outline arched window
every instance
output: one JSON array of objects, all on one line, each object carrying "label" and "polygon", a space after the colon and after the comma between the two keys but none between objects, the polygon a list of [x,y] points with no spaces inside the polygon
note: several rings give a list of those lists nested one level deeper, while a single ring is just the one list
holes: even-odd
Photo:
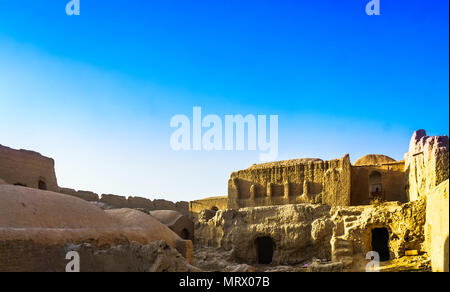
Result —
[{"label": "arched window", "polygon": [[380,172],[376,171],[375,171],[371,173],[369,177],[369,187],[370,185],[369,195],[371,198],[376,197],[382,197],[383,190],[382,187],[382,177]]},{"label": "arched window", "polygon": [[40,178],[38,182],[38,189],[43,190],[47,190],[47,185],[44,178]]}]

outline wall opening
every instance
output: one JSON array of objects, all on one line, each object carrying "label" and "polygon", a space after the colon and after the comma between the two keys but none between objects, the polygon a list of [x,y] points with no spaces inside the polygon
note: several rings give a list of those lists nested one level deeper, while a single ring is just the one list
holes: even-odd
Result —
[{"label": "wall opening", "polygon": [[377,251],[380,257],[380,261],[387,261],[390,259],[389,244],[389,233],[387,228],[376,228],[372,229],[372,251]]},{"label": "wall opening", "polygon": [[181,232],[181,238],[185,240],[189,240],[190,238],[190,233],[185,227]]},{"label": "wall opening", "polygon": [[215,212],[219,211],[219,208],[215,206],[214,205],[211,209],[213,211],[217,211]]},{"label": "wall opening", "polygon": [[376,171],[375,171],[371,173],[369,177],[369,187],[370,185],[369,196],[370,198],[374,198],[379,197],[377,198],[382,198],[383,191],[382,186],[382,177],[380,172]]},{"label": "wall opening", "polygon": [[275,245],[271,237],[267,236],[263,237],[258,237],[255,241],[257,255],[257,259],[259,264],[271,264],[272,262],[274,250]]},{"label": "wall opening", "polygon": [[47,190],[47,185],[44,180],[40,179],[38,183],[38,189],[43,190]]},{"label": "wall opening", "polygon": [[27,185],[22,183],[15,183],[14,186],[18,186],[27,187]]}]

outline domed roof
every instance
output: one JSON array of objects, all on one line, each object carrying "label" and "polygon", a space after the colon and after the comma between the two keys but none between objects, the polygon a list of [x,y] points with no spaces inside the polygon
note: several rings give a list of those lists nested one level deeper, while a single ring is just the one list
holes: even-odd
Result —
[{"label": "domed roof", "polygon": [[138,227],[143,229],[146,238],[150,241],[164,240],[171,246],[175,248],[177,247],[177,241],[183,240],[180,237],[165,225],[160,222],[155,218],[140,211],[132,209],[116,209],[112,210],[105,210],[106,213],[114,218],[119,222],[122,227],[130,228],[134,228]]},{"label": "domed roof", "polygon": [[183,216],[182,214],[176,211],[168,210],[155,210],[157,211],[152,211],[151,210],[150,215],[156,218],[157,220],[166,225],[171,225],[175,223],[178,219]]},{"label": "domed roof", "polygon": [[170,246],[178,250],[183,256],[192,262],[192,242],[181,239],[176,233],[153,217],[137,210],[127,209],[104,210],[84,200],[68,195],[18,186],[6,185],[0,185],[0,241],[15,240],[25,241],[29,240],[40,244],[53,245],[72,243],[76,244],[86,242],[101,245],[116,245],[133,241],[143,244],[163,240]]},{"label": "domed roof", "polygon": [[7,228],[104,228],[119,227],[116,221],[99,208],[83,200],[70,196],[52,192],[17,186],[7,185],[0,185],[0,227]]},{"label": "domed roof", "polygon": [[370,154],[369,154],[358,159],[354,164],[356,166],[360,166],[377,165],[395,162],[397,161],[392,158],[384,155]]}]

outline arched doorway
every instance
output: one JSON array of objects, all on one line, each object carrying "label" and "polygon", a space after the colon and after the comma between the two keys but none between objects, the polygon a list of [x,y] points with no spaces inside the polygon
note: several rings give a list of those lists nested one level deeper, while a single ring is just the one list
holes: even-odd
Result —
[{"label": "arched doorway", "polygon": [[211,210],[216,212],[219,211],[219,208],[215,206],[214,206],[210,208],[212,209]]},{"label": "arched doorway", "polygon": [[47,190],[47,186],[46,182],[42,179],[40,179],[38,183],[38,189],[43,190]]},{"label": "arched doorway", "polygon": [[380,172],[376,171],[375,171],[371,173],[369,177],[369,187],[370,185],[369,196],[371,198],[382,198],[383,191],[382,186],[382,176]]},{"label": "arched doorway", "polygon": [[189,231],[185,228],[181,231],[180,237],[181,235],[181,238],[185,240],[189,240],[190,239],[190,235]]},{"label": "arched doorway", "polygon": [[389,233],[387,228],[376,228],[372,229],[372,251],[376,251],[379,255],[380,257],[380,261],[387,261],[390,259],[389,244]]},{"label": "arched doorway", "polygon": [[259,264],[271,264],[272,262],[275,245],[271,237],[267,236],[263,237],[258,237],[255,241],[256,250],[257,258]]}]

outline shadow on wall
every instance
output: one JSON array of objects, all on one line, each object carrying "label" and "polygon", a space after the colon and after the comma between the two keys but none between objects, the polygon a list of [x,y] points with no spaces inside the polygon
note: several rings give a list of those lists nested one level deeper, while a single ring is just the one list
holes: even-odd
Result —
[{"label": "shadow on wall", "polygon": [[47,185],[44,178],[41,177],[38,182],[38,189],[43,190],[47,190]]},{"label": "shadow on wall", "polygon": [[189,231],[185,228],[181,231],[180,237],[185,240],[191,240],[191,235]]},{"label": "shadow on wall", "polygon": [[443,257],[444,265],[444,272],[449,272],[449,238],[447,235],[447,237],[444,244],[444,259]]},{"label": "shadow on wall", "polygon": [[410,172],[410,167],[408,164],[405,168],[405,179],[404,177],[405,183],[405,194],[407,202],[408,202],[412,201],[410,193],[410,186],[409,182]]},{"label": "shadow on wall", "polygon": [[270,236],[263,236],[265,237],[260,237],[256,238],[255,242],[257,258],[258,264],[270,264],[272,263],[275,246],[275,244],[273,240]]},{"label": "shadow on wall", "polygon": [[379,255],[380,257],[380,261],[387,261],[390,259],[389,240],[389,233],[387,228],[375,228],[373,229],[372,230],[372,241],[371,239],[372,247],[372,251],[376,251]]}]

